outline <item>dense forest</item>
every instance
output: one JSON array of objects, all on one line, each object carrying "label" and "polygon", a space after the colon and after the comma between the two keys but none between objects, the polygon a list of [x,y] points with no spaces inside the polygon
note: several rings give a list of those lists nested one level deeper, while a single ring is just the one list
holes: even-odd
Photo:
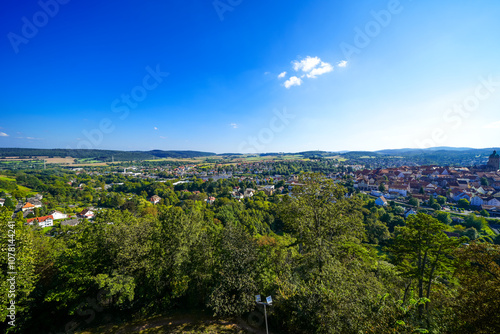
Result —
[{"label": "dense forest", "polygon": [[[350,194],[346,188],[317,173],[301,173],[300,185],[285,194],[268,196],[261,191],[241,202],[230,198],[232,187],[256,187],[255,183],[224,180],[205,182],[196,179],[183,184],[136,182],[124,176],[113,174],[93,178],[83,173],[76,176],[63,171],[48,171],[43,173],[19,173],[11,175],[18,184],[46,193],[44,203],[47,208],[60,208],[61,203],[97,203],[102,208],[93,222],[85,221],[74,227],[63,225],[49,233],[26,225],[22,215],[12,219],[13,203],[0,208],[0,225],[2,240],[2,254],[6,254],[9,246],[9,230],[15,230],[16,262],[12,269],[6,256],[2,256],[0,284],[2,333],[70,333],[102,323],[181,311],[205,310],[217,317],[250,319],[257,309],[254,299],[255,294],[274,297],[268,320],[272,331],[286,333],[495,333],[500,327],[500,245],[500,239],[469,238],[467,233],[451,238],[444,233],[451,221],[421,213],[403,218],[399,206],[379,207],[362,195]],[[14,268],[17,273],[15,289],[16,310],[15,327],[9,326],[9,273]],[[144,199],[154,194],[162,196],[162,202],[154,206]],[[207,195],[217,195],[214,205],[203,202]],[[69,184],[95,184],[76,189]],[[104,184],[115,184],[108,192],[104,192]]]}]

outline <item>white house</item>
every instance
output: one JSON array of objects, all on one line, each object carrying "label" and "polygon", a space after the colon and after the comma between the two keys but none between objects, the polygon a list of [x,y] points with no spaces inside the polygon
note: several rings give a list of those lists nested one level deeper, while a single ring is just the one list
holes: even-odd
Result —
[{"label": "white house", "polygon": [[471,205],[475,206],[479,206],[483,205],[484,201],[482,198],[476,195],[477,196],[472,197],[470,203]]},{"label": "white house", "polygon": [[34,205],[28,202],[29,203],[27,203],[22,207],[22,211],[24,212],[29,210],[33,210],[35,207]]},{"label": "white house", "polygon": [[274,189],[275,189],[274,185],[267,185],[263,187],[263,191],[269,196],[270,196],[274,193]]},{"label": "white house", "polygon": [[497,198],[493,197],[489,197],[491,198],[486,199],[484,203],[486,205],[491,206],[500,207],[500,202]]},{"label": "white house", "polygon": [[468,194],[464,192],[459,192],[457,195],[456,193],[454,197],[453,195],[453,200],[457,201],[457,202],[461,199],[467,199],[469,201],[471,200],[471,196]]},{"label": "white house", "polygon": [[90,219],[94,218],[94,212],[88,209],[85,209],[79,213],[78,214],[79,217],[81,218],[85,218]]},{"label": "white house", "polygon": [[398,193],[402,196],[406,197],[408,195],[409,187],[410,186],[392,185],[394,186],[389,186],[389,192],[393,192]]},{"label": "white house", "polygon": [[28,225],[32,225],[34,223],[38,223],[39,226],[43,228],[45,227],[52,226],[53,226],[53,216],[51,215],[47,216],[39,217],[27,219],[27,223]]},{"label": "white house", "polygon": [[388,202],[387,201],[384,197],[385,196],[380,196],[375,202],[376,205],[381,206],[387,206]]},{"label": "white house", "polygon": [[247,197],[248,198],[253,196],[255,192],[255,190],[251,188],[247,188],[244,193],[244,197]]},{"label": "white house", "polygon": [[52,215],[54,220],[57,220],[64,219],[68,218],[68,215],[56,210],[53,211],[48,214]]},{"label": "white house", "polygon": [[149,201],[153,204],[155,205],[156,204],[160,202],[161,201],[161,197],[160,197],[157,195],[153,195],[150,199]]},{"label": "white house", "polygon": [[0,206],[4,206],[5,200],[6,199],[0,198]]},{"label": "white house", "polygon": [[409,209],[409,210],[405,212],[405,215],[404,213],[405,218],[407,218],[411,215],[415,215],[418,213],[413,209]]}]

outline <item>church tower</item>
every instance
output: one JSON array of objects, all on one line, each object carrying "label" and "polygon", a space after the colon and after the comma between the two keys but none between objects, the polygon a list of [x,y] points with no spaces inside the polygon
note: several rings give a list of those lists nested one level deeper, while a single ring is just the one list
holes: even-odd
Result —
[{"label": "church tower", "polygon": [[490,155],[489,160],[487,166],[491,169],[496,171],[500,169],[500,156],[498,155],[496,149],[491,156]]}]

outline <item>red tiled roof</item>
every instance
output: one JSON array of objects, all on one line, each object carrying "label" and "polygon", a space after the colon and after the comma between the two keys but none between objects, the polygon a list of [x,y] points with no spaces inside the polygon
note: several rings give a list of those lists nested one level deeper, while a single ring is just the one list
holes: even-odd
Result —
[{"label": "red tiled roof", "polygon": [[34,221],[39,222],[37,223],[43,222],[48,219],[53,219],[53,216],[51,215],[46,216],[38,217],[27,219],[27,222],[28,224]]}]

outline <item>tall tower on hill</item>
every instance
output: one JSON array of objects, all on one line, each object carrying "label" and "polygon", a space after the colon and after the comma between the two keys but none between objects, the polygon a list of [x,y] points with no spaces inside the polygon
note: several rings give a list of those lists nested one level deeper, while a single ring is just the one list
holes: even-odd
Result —
[{"label": "tall tower on hill", "polygon": [[496,149],[491,156],[490,155],[489,160],[487,166],[491,169],[496,171],[500,169],[500,156],[498,155]]}]

